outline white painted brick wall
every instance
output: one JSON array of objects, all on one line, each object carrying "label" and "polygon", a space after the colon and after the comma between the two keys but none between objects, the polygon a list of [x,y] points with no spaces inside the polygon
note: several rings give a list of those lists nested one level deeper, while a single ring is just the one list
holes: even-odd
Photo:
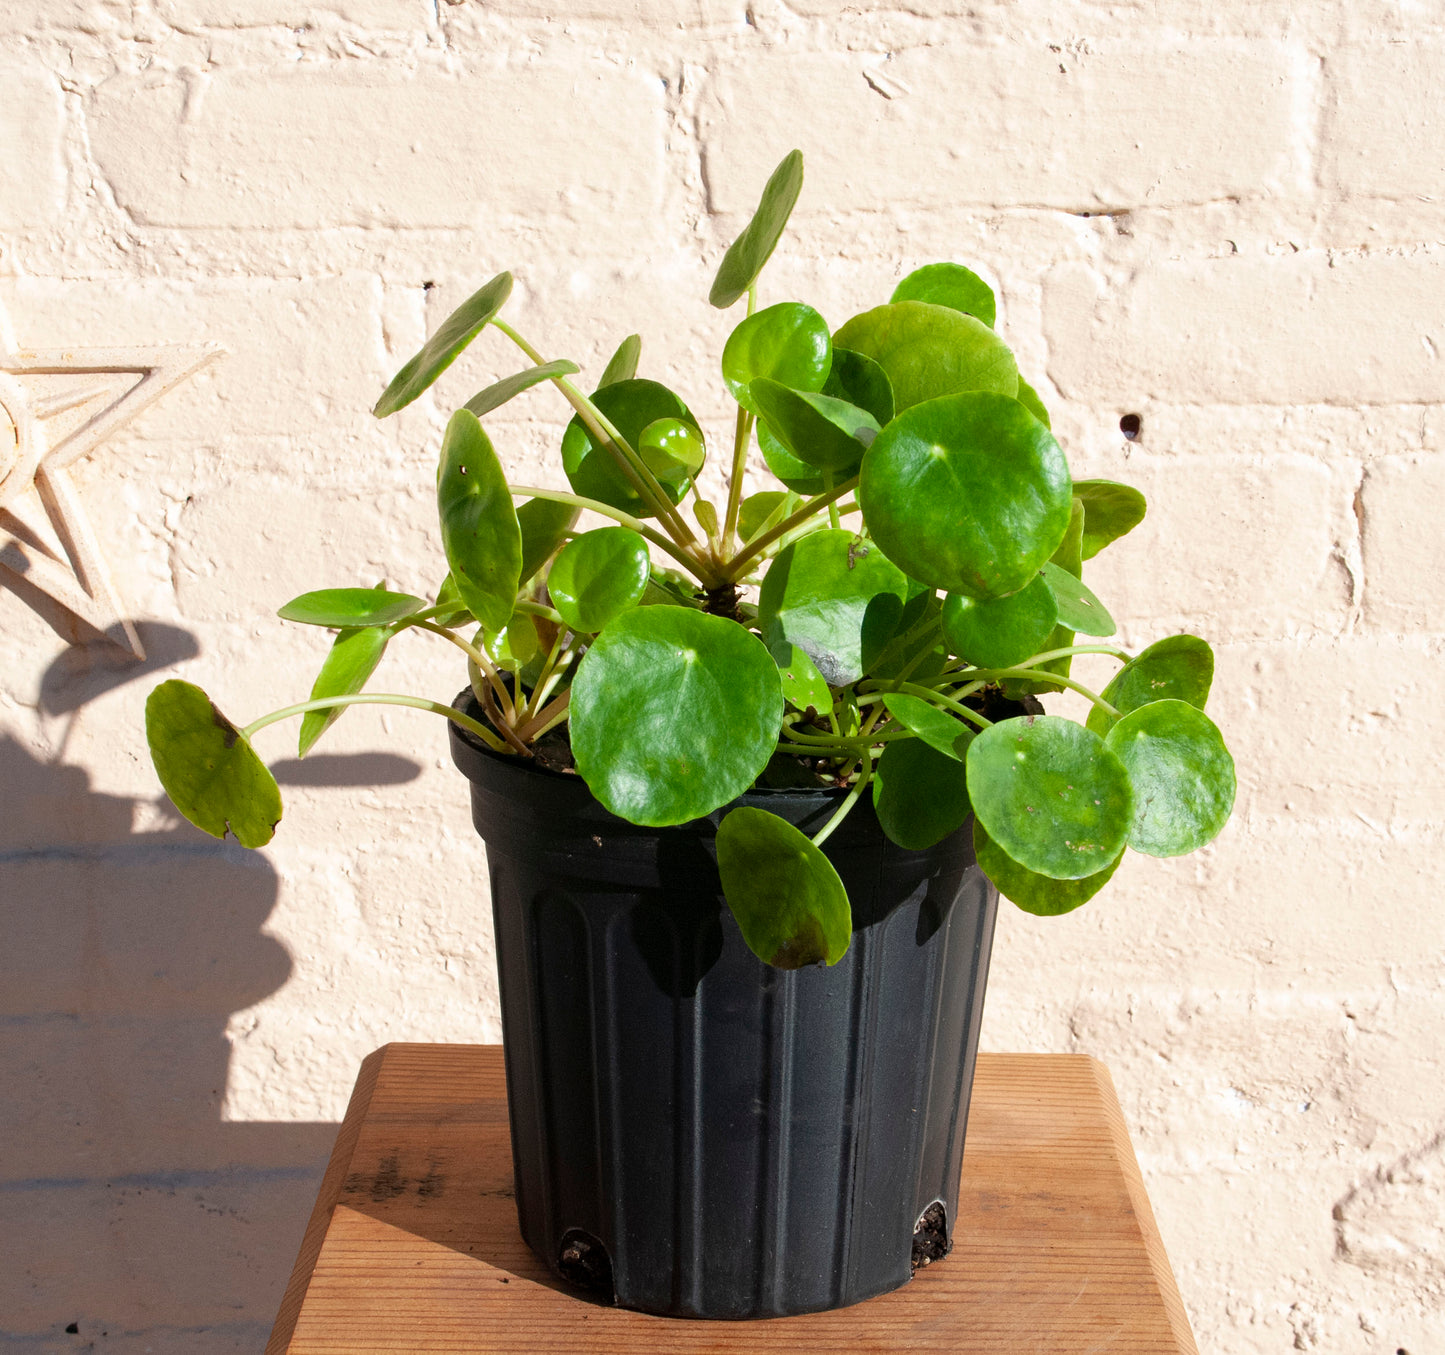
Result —
[{"label": "white painted brick wall", "polygon": [[[645,369],[677,385],[721,443],[727,418],[715,361],[731,322],[704,304],[714,263],[783,150],[804,147],[809,181],[793,228],[764,281],[765,298],[806,297],[836,324],[921,262],[955,257],[997,282],[1004,330],[1045,395],[1077,472],[1137,482],[1151,498],[1150,519],[1090,575],[1133,645],[1188,627],[1217,645],[1216,713],[1240,764],[1239,809],[1217,844],[1182,861],[1132,860],[1106,897],[1065,919],[1001,916],[985,1044],[1096,1053],[1111,1064],[1202,1351],[1431,1355],[1445,1348],[1445,912],[1445,761],[1441,418],[1445,332],[1445,9],[1426,0],[898,0],[572,0],[0,0],[0,306],[18,342],[49,347],[219,339],[228,359],[174,391],[75,473],[158,661],[142,678],[62,636],[24,597],[0,590],[0,1255],[0,1345],[28,1354],[78,1348],[202,1355],[261,1347],[358,1061],[386,1039],[496,1039],[495,977],[480,851],[438,721],[418,712],[351,711],[301,766],[288,728],[259,737],[287,791],[287,823],[264,855],[208,846],[161,803],[140,735],[143,698],[160,671],[200,681],[238,718],[305,694],[326,642],[269,614],[304,588],[381,579],[427,591],[441,579],[429,482],[446,409],[519,361],[492,335],[416,407],[379,425],[366,413],[382,383],[456,301],[502,267],[517,272],[513,319],[542,349],[597,369],[623,334],[642,331]],[[566,411],[535,390],[490,425],[511,468],[560,484],[553,449]],[[421,641],[386,658],[385,685],[448,696],[463,680],[442,646]],[[1137,443],[1117,432],[1125,411],[1144,419]]]}]

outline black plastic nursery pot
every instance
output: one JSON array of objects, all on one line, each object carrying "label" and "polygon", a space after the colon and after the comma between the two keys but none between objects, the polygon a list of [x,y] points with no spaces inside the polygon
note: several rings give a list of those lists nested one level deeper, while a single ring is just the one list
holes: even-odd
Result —
[{"label": "black plastic nursery pot", "polygon": [[[747,948],[722,896],[713,839],[723,813],[663,830],[639,827],[606,812],[580,778],[493,753],[452,724],[452,757],[471,783],[474,825],[486,844],[494,912],[517,1211],[523,1239],[562,1277],[627,1307],[668,1315],[736,1319],[796,1314],[845,1306],[898,1287],[911,1278],[918,1224],[923,1254],[939,1256],[956,1211],[965,1128],[998,895],[973,858],[970,823],[927,852],[906,851],[884,837],[866,796],[824,845],[853,903],[854,934],[839,964],[784,972],[762,964]],[[758,791],[735,803],[763,807],[812,833],[832,815],[842,791]]]}]

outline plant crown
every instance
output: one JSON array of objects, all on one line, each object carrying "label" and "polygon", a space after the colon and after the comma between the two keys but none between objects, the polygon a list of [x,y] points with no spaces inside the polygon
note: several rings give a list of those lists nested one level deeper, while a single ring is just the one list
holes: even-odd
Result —
[{"label": "plant crown", "polygon": [[[715,845],[726,898],[752,951],[780,968],[838,961],[851,941],[850,902],[821,845],[866,793],[885,832],[905,849],[926,849],[972,819],[977,860],[1002,893],[1033,914],[1074,910],[1110,880],[1127,848],[1161,857],[1188,853],[1217,835],[1233,807],[1234,764],[1205,708],[1214,666],[1210,647],[1196,636],[1171,636],[1134,655],[1106,642],[1115,623],[1081,579],[1083,563],[1138,524],[1146,509],[1138,490],[1106,480],[1073,481],[1045,409],[996,331],[993,292],[965,266],[935,263],[906,276],[888,301],[831,330],[817,310],[796,301],[756,308],[757,282],[802,188],[802,155],[793,151],[770,177],[753,220],[724,256],[709,298],[722,308],[746,297],[748,310],[721,352],[722,379],[738,404],[726,501],[719,509],[696,485],[708,452],[703,430],[680,396],[639,372],[640,338],[626,338],[589,395],[572,382],[576,364],[546,358],[500,317],[513,280],[502,272],[463,304],[399,372],[373,410],[383,417],[416,400],[484,328],[504,334],[533,365],[483,389],[450,417],[441,448],[436,500],[448,572],[433,601],[382,586],[309,592],[280,608],[281,617],[337,632],[308,700],[237,727],[194,685],[172,679],[149,696],[146,729],[159,776],[177,808],[205,831],[263,846],[281,815],[280,791],[250,742],[261,727],[298,713],[303,757],[349,704],[386,702],[436,710],[498,754],[532,759],[565,732],[576,769],[605,808],[639,825],[674,825],[713,813],[755,786],[837,786],[838,810],[812,837],[762,808],[733,808],[722,817]],[[575,412],[559,449],[570,492],[509,482],[481,420],[542,382],[555,384]],[[431,631],[465,653],[474,708],[363,690],[390,643],[405,630]],[[1086,723],[1018,711],[1015,701],[1070,688],[1091,702]],[[1124,664],[1100,694],[1069,676],[1073,655],[1108,654]],[[744,468],[754,440],[781,487],[743,496]],[[609,525],[579,530],[583,509]]]}]

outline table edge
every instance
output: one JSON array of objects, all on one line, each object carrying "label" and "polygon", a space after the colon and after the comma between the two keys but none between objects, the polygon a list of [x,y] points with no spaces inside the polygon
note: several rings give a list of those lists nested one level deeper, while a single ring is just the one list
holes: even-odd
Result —
[{"label": "table edge", "polygon": [[1088,1061],[1104,1104],[1117,1158],[1169,1325],[1180,1355],[1200,1355],[1185,1308],[1156,1220],[1109,1069],[1102,1061],[1088,1055]]},{"label": "table edge", "polygon": [[[299,1317],[378,1082],[381,1069],[389,1053],[460,1047],[432,1042],[392,1042],[377,1049],[363,1061],[318,1192],[264,1355],[288,1355]],[[1022,1059],[1086,1063],[1103,1103],[1112,1143],[1178,1355],[1200,1355],[1151,1205],[1108,1065],[1087,1054],[978,1052],[978,1065]],[[501,1051],[501,1045],[474,1045],[470,1048]]]},{"label": "table edge", "polygon": [[363,1059],[344,1118],[341,1124],[272,1330],[263,1355],[287,1355],[318,1259],[328,1233],[333,1212],[338,1201],[385,1058],[392,1046],[388,1043]]}]

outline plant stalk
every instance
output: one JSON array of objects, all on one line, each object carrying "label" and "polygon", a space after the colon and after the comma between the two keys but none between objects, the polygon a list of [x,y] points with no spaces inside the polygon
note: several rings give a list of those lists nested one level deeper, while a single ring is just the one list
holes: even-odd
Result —
[{"label": "plant stalk", "polygon": [[358,704],[382,704],[402,706],[426,710],[443,715],[483,740],[493,751],[506,752],[506,746],[493,732],[470,716],[440,702],[399,694],[360,693],[355,695],[318,698],[299,703],[271,712],[248,725],[239,732],[249,741],[256,732],[283,719],[315,710],[321,710]]},{"label": "plant stalk", "polygon": [[735,536],[740,506],[748,447],[753,425],[753,416],[740,405],[738,410],[735,428],[735,439],[722,537],[726,549],[731,549]]},{"label": "plant stalk", "polygon": [[636,517],[597,501],[570,493],[533,486],[508,484],[509,491],[514,495],[542,498],[558,502],[573,504],[608,517],[633,530],[677,560],[706,587],[716,586],[723,581],[701,557],[686,550]]},{"label": "plant stalk", "polygon": [[[642,498],[647,501],[681,546],[696,545],[696,539],[645,462],[591,400],[566,377],[551,378],[593,435],[609,452]],[[543,363],[542,355],[508,324],[494,318],[493,323],[539,366]]]},{"label": "plant stalk", "polygon": [[813,515],[818,509],[852,491],[858,483],[858,477],[854,476],[834,488],[808,500],[796,511],[767,532],[756,537],[726,564],[726,568],[729,581],[735,581],[742,576],[749,561],[763,552],[767,547]]},{"label": "plant stalk", "polygon": [[1120,718],[1120,712],[1101,696],[1082,684],[1070,678],[1063,677],[1051,671],[1031,668],[1012,668],[995,670],[975,669],[968,670],[965,674],[968,678],[990,682],[1019,678],[1039,680],[1062,685],[1078,692],[1107,714],[1116,719]]},{"label": "plant stalk", "polygon": [[855,805],[871,779],[873,767],[872,759],[865,752],[859,777],[840,807],[824,826],[812,839],[814,845],[820,847],[842,822]]}]

